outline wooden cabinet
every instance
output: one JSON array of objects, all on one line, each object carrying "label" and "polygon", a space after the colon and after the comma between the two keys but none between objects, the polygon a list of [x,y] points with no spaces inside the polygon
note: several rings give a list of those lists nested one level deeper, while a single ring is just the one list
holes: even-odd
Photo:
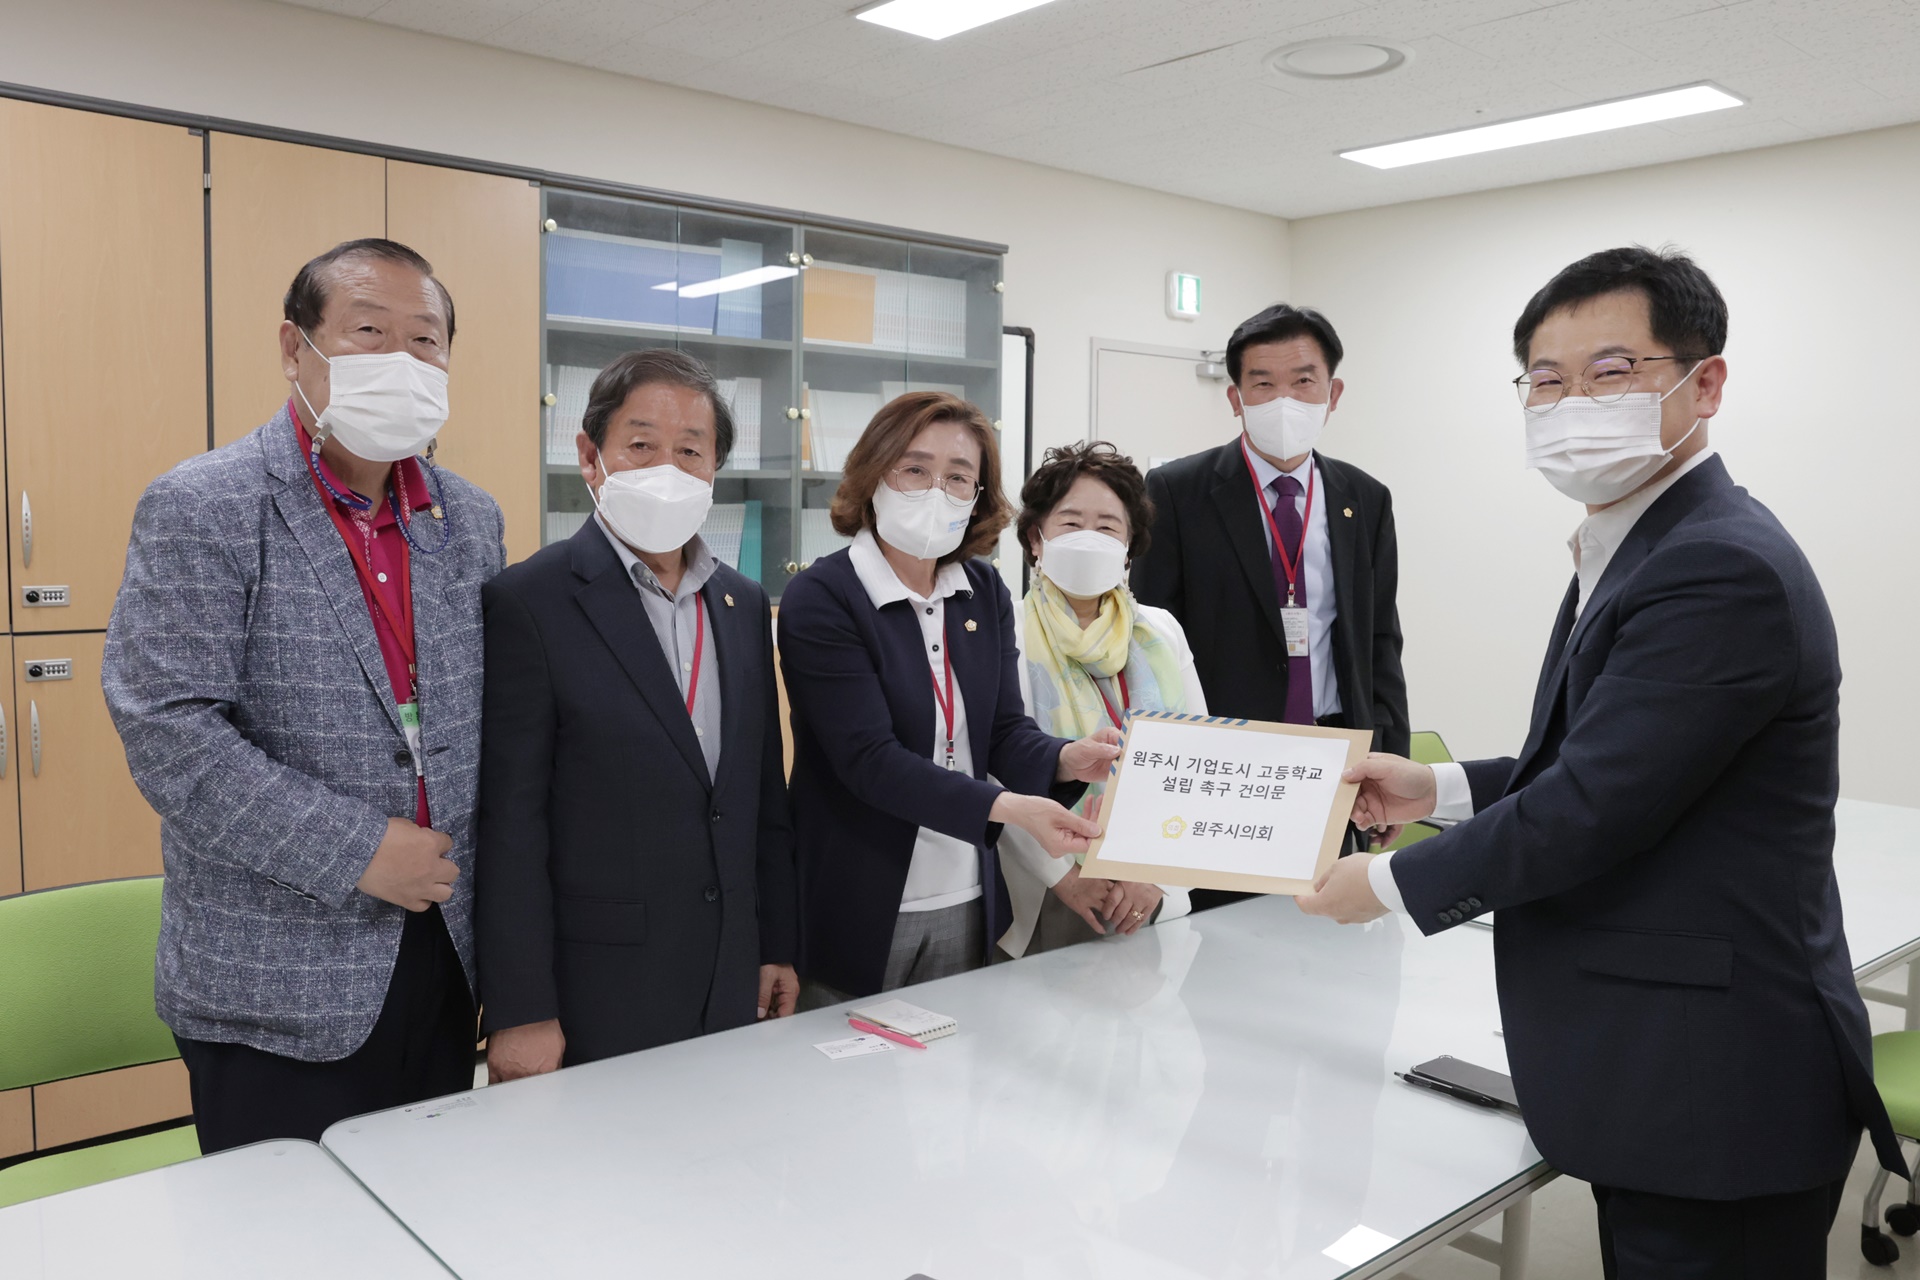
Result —
[{"label": "wooden cabinet", "polygon": [[387,164],[387,235],[425,255],[453,297],[457,321],[449,377],[450,419],[441,437],[436,459],[492,494],[505,513],[507,562],[516,562],[539,548],[540,405],[540,196],[525,180],[389,160]]},{"label": "wooden cabinet", "polygon": [[[24,871],[19,820],[19,777],[28,736],[16,715],[12,679],[0,680],[0,896],[21,892],[24,887]],[[0,635],[0,660],[12,669],[12,637]]]},{"label": "wooden cabinet", "polygon": [[[18,746],[10,767],[19,780],[19,811],[25,887],[30,890],[66,884],[161,873],[158,818],[134,785],[117,734],[108,716],[101,684],[103,633],[20,635],[13,638],[12,683]],[[69,664],[71,679],[34,678],[56,672],[60,661]]]},{"label": "wooden cabinet", "polygon": [[270,419],[290,394],[279,357],[278,336],[286,290],[300,266],[342,241],[386,235],[386,162],[379,157],[215,132],[210,138],[209,248],[214,444],[219,445],[238,439]]},{"label": "wooden cabinet", "polygon": [[33,1131],[32,1090],[24,1088],[0,1092],[0,1159],[30,1151],[35,1147]]},{"label": "wooden cabinet", "polygon": [[[134,505],[148,482],[175,463],[205,448],[207,435],[202,139],[181,127],[0,99],[0,316],[4,316],[7,363],[4,393],[12,631],[20,632],[104,629],[121,578]],[[31,608],[23,602],[28,587],[65,586],[68,605]]]},{"label": "wooden cabinet", "polygon": [[186,1067],[179,1059],[73,1078],[34,1088],[34,1114],[38,1149],[44,1149],[188,1116],[192,1111]]}]

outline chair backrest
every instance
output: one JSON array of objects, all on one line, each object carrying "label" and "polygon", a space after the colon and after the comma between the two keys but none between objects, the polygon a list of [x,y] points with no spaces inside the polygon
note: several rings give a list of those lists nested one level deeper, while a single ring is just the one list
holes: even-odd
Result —
[{"label": "chair backrest", "polygon": [[1409,758],[1416,762],[1429,765],[1440,763],[1452,762],[1453,758],[1438,733],[1428,731],[1412,732],[1410,736]]},{"label": "chair backrest", "polygon": [[154,965],[161,910],[161,876],[100,882],[45,890],[0,899],[0,1091],[176,1057],[179,1049],[154,1008]]}]

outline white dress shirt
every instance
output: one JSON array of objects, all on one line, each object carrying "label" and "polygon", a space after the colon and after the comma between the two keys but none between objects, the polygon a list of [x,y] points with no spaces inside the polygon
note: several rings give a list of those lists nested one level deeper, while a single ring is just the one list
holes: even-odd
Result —
[{"label": "white dress shirt", "polygon": [[[902,583],[885,557],[871,531],[865,529],[855,537],[849,553],[858,578],[875,608],[901,601],[909,601],[919,622],[931,674],[941,692],[935,699],[932,761],[945,767],[946,723],[939,703],[945,692],[945,599],[957,593],[972,594],[963,565],[955,561],[938,569],[932,596],[921,597]],[[982,896],[978,849],[963,840],[922,827],[917,832],[900,908],[903,912],[935,910],[958,905]],[[973,765],[964,698],[957,679],[953,687],[953,769],[971,776]]]},{"label": "white dress shirt", "polygon": [[[1280,511],[1271,485],[1283,474],[1297,480],[1302,493],[1294,499],[1296,511],[1304,516],[1305,549],[1303,571],[1309,619],[1309,655],[1313,684],[1313,709],[1316,720],[1337,713],[1342,709],[1332,655],[1332,637],[1337,608],[1323,478],[1314,453],[1292,471],[1285,473],[1247,446],[1244,436],[1241,442],[1267,502],[1273,503],[1276,520]],[[1259,518],[1270,559],[1273,551],[1273,531],[1263,513]],[[1306,513],[1306,494],[1311,480],[1313,495],[1312,512]]]},{"label": "white dress shirt", "polygon": [[[1579,587],[1575,618],[1580,617],[1608,566],[1636,523],[1653,504],[1684,476],[1714,455],[1713,449],[1702,449],[1665,477],[1588,516],[1569,539],[1569,548],[1574,560]],[[1464,768],[1456,762],[1432,765],[1435,782],[1435,807],[1432,816],[1444,822],[1464,821],[1475,813]],[[1388,909],[1405,914],[1405,902],[1390,871],[1391,853],[1384,853],[1374,858],[1368,868],[1370,887]]]}]

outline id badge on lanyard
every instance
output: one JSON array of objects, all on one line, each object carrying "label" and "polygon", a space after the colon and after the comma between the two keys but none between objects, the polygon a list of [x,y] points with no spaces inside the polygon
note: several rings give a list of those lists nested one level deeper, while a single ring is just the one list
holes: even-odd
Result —
[{"label": "id badge on lanyard", "polygon": [[1310,657],[1309,612],[1305,607],[1286,605],[1281,608],[1282,629],[1288,658]]},{"label": "id badge on lanyard", "polygon": [[404,734],[411,754],[417,778],[424,778],[424,748],[417,701],[409,701],[398,706]]}]

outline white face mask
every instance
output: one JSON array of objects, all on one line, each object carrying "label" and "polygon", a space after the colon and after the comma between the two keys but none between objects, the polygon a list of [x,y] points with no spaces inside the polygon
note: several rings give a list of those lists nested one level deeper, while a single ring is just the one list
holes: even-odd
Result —
[{"label": "white face mask", "polygon": [[1327,403],[1310,403],[1282,396],[1260,404],[1242,403],[1242,417],[1246,432],[1255,449],[1271,458],[1290,459],[1304,455],[1314,448],[1323,430],[1330,409]]},{"label": "white face mask", "polygon": [[873,495],[877,536],[889,545],[918,559],[936,560],[955,550],[962,542],[978,497],[961,505],[938,488],[911,495],[898,492],[883,480]]},{"label": "white face mask", "polygon": [[1662,444],[1662,404],[1693,376],[1693,369],[1665,394],[1634,392],[1608,404],[1585,397],[1565,397],[1543,414],[1526,413],[1525,455],[1527,468],[1538,470],[1561,494],[1591,506],[1604,506],[1627,497],[1654,476],[1699,426],[1699,419],[1670,450]]},{"label": "white face mask", "polygon": [[1043,539],[1039,568],[1044,575],[1065,594],[1083,599],[1100,597],[1122,585],[1125,577],[1128,548],[1125,544],[1107,534],[1091,530],[1077,530],[1049,540]]},{"label": "white face mask", "polygon": [[672,464],[608,473],[602,459],[600,465],[605,479],[594,497],[597,510],[616,534],[628,544],[650,554],[664,554],[683,548],[700,530],[712,505],[712,485]]},{"label": "white face mask", "polygon": [[447,372],[405,352],[344,354],[330,358],[322,354],[302,330],[302,336],[329,367],[329,405],[317,416],[296,382],[295,387],[310,416],[316,419],[313,433],[319,440],[331,435],[352,455],[371,462],[396,462],[415,455],[431,444],[448,417]]}]

